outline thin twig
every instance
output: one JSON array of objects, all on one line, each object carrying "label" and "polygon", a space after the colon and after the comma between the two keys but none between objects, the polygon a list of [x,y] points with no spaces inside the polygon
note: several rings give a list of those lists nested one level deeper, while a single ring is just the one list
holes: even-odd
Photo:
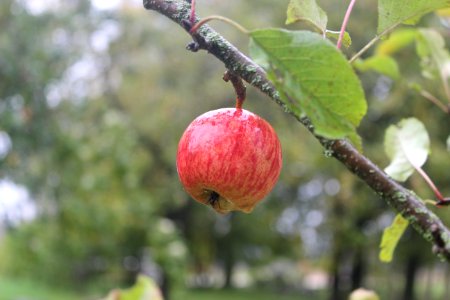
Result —
[{"label": "thin twig", "polygon": [[420,95],[424,96],[423,97],[431,102],[437,106],[445,113],[450,114],[450,107],[449,107],[442,103],[439,99],[429,92],[425,90],[420,90]]},{"label": "thin twig", "polygon": [[442,82],[444,89],[445,94],[447,98],[448,102],[450,102],[450,88],[448,78],[449,80],[450,74],[450,65],[448,65],[443,68],[447,68],[446,69],[440,72],[440,74]]},{"label": "thin twig", "polygon": [[349,63],[352,63],[368,50],[368,49],[381,39],[383,36],[387,34],[399,25],[397,23],[393,25],[384,30],[379,34],[377,35],[370,41],[357,53],[349,60]]}]

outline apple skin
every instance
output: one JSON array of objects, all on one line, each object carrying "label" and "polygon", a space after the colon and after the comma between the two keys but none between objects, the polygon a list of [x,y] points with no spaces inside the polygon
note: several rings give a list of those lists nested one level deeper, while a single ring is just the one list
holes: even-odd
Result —
[{"label": "apple skin", "polygon": [[218,213],[225,213],[236,210],[248,213],[252,211],[253,207],[271,191],[277,182],[282,166],[282,159],[281,146],[276,133],[269,123],[260,117],[246,110],[238,108],[224,108],[211,111],[197,117],[186,129],[179,142],[177,154],[177,169],[180,180],[186,191],[196,200],[207,205],[211,205]]}]

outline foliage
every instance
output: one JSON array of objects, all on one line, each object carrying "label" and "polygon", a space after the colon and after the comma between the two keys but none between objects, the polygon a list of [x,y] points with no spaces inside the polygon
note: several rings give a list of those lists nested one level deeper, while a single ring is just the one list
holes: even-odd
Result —
[{"label": "foliage", "polygon": [[309,22],[315,25],[323,32],[325,32],[327,27],[328,18],[326,14],[317,4],[315,0],[311,0],[309,1],[290,1],[287,10],[287,15],[286,24],[291,24],[300,21],[304,20]]},{"label": "foliage", "polygon": [[381,249],[379,257],[381,262],[391,262],[393,258],[393,254],[396,246],[406,229],[408,225],[408,221],[404,219],[401,215],[397,215],[392,224],[384,230],[384,234],[383,234],[380,246]]},{"label": "foliage", "polygon": [[331,43],[323,39],[320,35],[305,31],[288,32],[283,30],[270,29],[251,32],[252,40],[253,54],[257,56],[257,61],[270,70],[270,77],[281,90],[283,102],[289,110],[293,111],[298,118],[305,115],[310,119],[314,126],[315,133],[328,138],[340,138],[349,137],[358,144],[355,130],[365,113],[367,109],[363,92],[357,77],[346,60]]},{"label": "foliage", "polygon": [[[22,29],[26,35],[11,36],[4,31],[3,36],[6,54],[14,56],[17,48],[24,52],[22,61],[3,57],[3,64],[19,64],[1,68],[6,81],[2,81],[1,98],[1,128],[12,137],[14,147],[2,163],[2,175],[27,184],[39,206],[39,216],[34,222],[12,229],[2,244],[5,259],[1,259],[2,271],[17,274],[34,274],[41,279],[64,285],[74,285],[100,283],[106,285],[132,280],[139,269],[141,260],[155,261],[165,267],[163,276],[172,278],[176,282],[183,270],[185,255],[185,246],[176,228],[159,213],[163,203],[151,187],[156,184],[148,174],[158,175],[159,165],[146,148],[128,116],[115,107],[109,98],[96,98],[94,93],[88,101],[82,91],[87,88],[88,77],[81,79],[73,89],[66,88],[72,71],[87,55],[95,56],[96,52],[88,54],[86,47],[78,48],[78,44],[89,44],[90,35],[98,25],[111,20],[110,16],[100,15],[90,18],[94,11],[87,2],[80,1],[57,13],[47,12],[42,15],[31,15],[20,3],[9,2],[10,9],[17,11],[11,32]],[[65,36],[69,39],[54,43],[52,37],[57,34]],[[78,24],[70,14],[87,19]],[[3,22],[10,22],[11,15],[5,15]],[[61,78],[64,71],[68,79]]]},{"label": "foliage", "polygon": [[395,125],[391,125],[386,131],[385,140],[385,150],[391,161],[390,165],[385,168],[386,173],[398,181],[406,181],[406,179],[412,175],[416,168],[421,168],[426,161],[430,150],[430,142],[428,134],[424,126],[419,120],[412,118],[408,119],[405,119]]},{"label": "foliage", "polygon": [[[6,268],[22,274],[29,272],[39,273],[41,278],[63,283],[93,280],[100,275],[114,282],[119,282],[124,276],[119,271],[122,267],[122,261],[127,258],[138,261],[145,256],[144,249],[149,246],[157,260],[167,266],[166,271],[176,277],[182,267],[184,253],[167,251],[173,243],[181,243],[172,224],[159,225],[164,220],[155,215],[159,204],[141,183],[151,163],[146,151],[139,147],[138,138],[127,124],[126,118],[120,112],[108,109],[102,104],[97,109],[95,100],[84,109],[76,108],[77,112],[71,112],[77,120],[92,119],[97,120],[94,124],[82,121],[65,129],[57,148],[50,154],[54,160],[52,171],[65,176],[58,177],[59,183],[53,190],[58,196],[54,202],[46,198],[48,210],[42,212],[39,220],[12,232],[9,237],[11,250],[14,255],[5,261]],[[124,266],[131,275],[137,271],[137,266]],[[67,174],[62,170],[71,170]],[[159,238],[162,232],[165,238]]]},{"label": "foliage", "polygon": [[[238,262],[252,267],[268,265],[279,256],[288,259],[294,267],[298,259],[308,260],[310,264],[327,270],[341,281],[340,289],[350,291],[349,270],[356,270],[359,260],[370,275],[397,276],[404,267],[399,265],[413,257],[420,257],[420,263],[427,263],[429,250],[407,230],[392,266],[381,266],[369,258],[376,255],[382,230],[393,217],[383,204],[346,170],[325,158],[320,147],[306,131],[273,104],[260,102],[263,97],[250,88],[246,107],[268,119],[280,135],[285,163],[279,184],[272,195],[250,215],[219,216],[189,200],[178,183],[174,162],[177,141],[186,125],[196,116],[209,109],[233,105],[233,90],[220,79],[224,68],[202,54],[188,55],[182,46],[189,39],[160,16],[144,14],[143,9],[125,5],[118,12],[99,12],[87,1],[75,1],[42,14],[32,14],[21,1],[2,1],[0,19],[7,29],[0,34],[0,131],[8,133],[13,146],[4,159],[0,158],[0,178],[9,178],[28,187],[39,209],[39,217],[31,223],[8,229],[6,236],[1,242],[0,269],[3,273],[31,275],[54,283],[79,286],[98,285],[104,288],[132,282],[141,267],[149,264],[157,280],[161,270],[176,285],[182,283],[186,274],[202,277],[218,266],[231,277]],[[288,26],[305,29],[297,21],[307,21],[319,34],[305,31],[278,29],[260,29],[252,31],[252,55],[268,68],[278,88],[283,91],[283,101],[299,118],[309,116],[318,135],[335,138],[347,137],[356,143],[356,126],[366,154],[381,165],[389,164],[382,148],[385,129],[402,119],[413,116],[422,121],[430,137],[433,151],[424,167],[444,193],[450,193],[448,186],[448,115],[435,107],[445,108],[448,86],[448,57],[446,27],[437,24],[435,15],[417,18],[437,8],[448,6],[448,1],[378,1],[380,16],[378,34],[400,23],[419,22],[420,27],[399,27],[351,63],[346,57],[363,47],[372,38],[377,42],[375,2],[356,6],[346,33],[348,48],[340,51],[320,33],[334,40],[338,34],[327,29],[340,26],[347,2],[338,1],[307,1],[289,1]],[[222,1],[201,1],[201,14],[211,12],[229,15],[251,27],[263,28],[283,23],[286,8],[268,1],[244,1],[231,5]],[[259,299],[274,298],[268,293],[198,291],[195,296],[183,295],[179,299],[251,298],[255,293]],[[433,197],[428,187],[413,173],[404,184],[426,199]],[[115,32],[102,49],[93,46],[94,36],[106,36],[101,27]],[[227,28],[216,25],[219,30],[244,49],[246,40]],[[92,67],[75,80],[74,70],[84,64]],[[445,222],[449,221],[446,209],[437,212]],[[311,12],[298,9],[308,4]],[[287,285],[273,281],[276,287]],[[207,282],[206,286],[224,284]]]},{"label": "foliage", "polygon": [[449,6],[449,2],[446,0],[416,0],[412,1],[404,0],[397,1],[385,0],[380,0],[378,6],[379,12],[378,29],[378,33],[382,33],[386,30],[402,23],[409,24],[416,24],[418,21],[424,14]]}]

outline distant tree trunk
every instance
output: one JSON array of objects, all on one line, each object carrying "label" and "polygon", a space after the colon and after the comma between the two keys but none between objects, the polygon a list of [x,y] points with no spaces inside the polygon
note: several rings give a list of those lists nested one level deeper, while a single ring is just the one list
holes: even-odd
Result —
[{"label": "distant tree trunk", "polygon": [[428,267],[426,271],[426,280],[425,289],[423,295],[423,297],[419,299],[432,299],[433,297],[432,298],[433,293],[432,292],[433,278],[434,268],[430,267]]},{"label": "distant tree trunk", "polygon": [[403,297],[404,300],[413,300],[415,299],[415,295],[414,290],[416,277],[418,269],[420,264],[419,259],[416,255],[411,255],[408,259],[406,263],[405,276],[405,283]]},{"label": "distant tree trunk", "polygon": [[224,255],[224,269],[225,277],[224,288],[233,288],[232,279],[234,269],[235,263],[234,255],[231,253],[226,253],[226,255]]},{"label": "distant tree trunk", "polygon": [[343,229],[337,220],[343,217],[345,210],[342,202],[343,202],[341,197],[337,197],[332,208],[333,216],[335,219],[336,225],[334,228],[333,248],[331,272],[332,276],[331,283],[331,289],[330,300],[342,300],[342,289],[343,282],[341,274],[345,250],[342,242],[344,235]]},{"label": "distant tree trunk", "polygon": [[351,275],[351,284],[352,290],[354,290],[362,286],[364,277],[365,269],[366,262],[363,250],[364,249],[358,248],[354,256]]},{"label": "distant tree trunk", "polygon": [[337,269],[335,269],[332,275],[331,292],[329,300],[338,300],[339,298],[339,291],[340,281],[339,270]]},{"label": "distant tree trunk", "polygon": [[336,249],[334,250],[331,274],[332,274],[331,283],[330,281],[331,287],[330,300],[341,300],[341,289],[342,281],[341,283],[340,269],[342,258],[342,254],[341,249]]},{"label": "distant tree trunk", "polygon": [[447,263],[445,266],[445,270],[444,287],[445,285],[444,299],[450,299],[450,269]]},{"label": "distant tree trunk", "polygon": [[162,274],[162,278],[160,286],[161,292],[164,300],[170,300],[170,279],[166,272],[163,271]]}]

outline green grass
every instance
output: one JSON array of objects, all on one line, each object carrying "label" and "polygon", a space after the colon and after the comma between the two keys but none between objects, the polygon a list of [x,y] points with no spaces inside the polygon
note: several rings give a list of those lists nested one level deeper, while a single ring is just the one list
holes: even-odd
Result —
[{"label": "green grass", "polygon": [[[99,299],[99,297],[92,296],[88,296],[64,290],[60,288],[47,286],[27,279],[19,279],[0,277],[0,300],[90,300]],[[257,290],[226,290],[204,289],[194,289],[190,290],[176,291],[171,295],[171,300],[227,300],[231,299],[236,300],[295,300],[320,300],[325,298],[310,295],[308,296],[295,294],[289,295],[278,294],[274,292],[270,292]]]},{"label": "green grass", "polygon": [[52,288],[44,286],[32,281],[24,279],[16,279],[0,277],[0,300],[82,300],[81,296],[59,289],[56,287],[52,287]]},{"label": "green grass", "polygon": [[234,290],[215,290],[211,289],[203,290],[193,289],[195,290],[180,291],[173,294],[172,300],[231,300],[229,299],[238,300],[247,300],[251,299],[260,300],[319,300],[326,298],[310,295],[306,295],[292,294],[286,295],[278,293],[265,291],[251,290],[244,290],[240,289]]}]

